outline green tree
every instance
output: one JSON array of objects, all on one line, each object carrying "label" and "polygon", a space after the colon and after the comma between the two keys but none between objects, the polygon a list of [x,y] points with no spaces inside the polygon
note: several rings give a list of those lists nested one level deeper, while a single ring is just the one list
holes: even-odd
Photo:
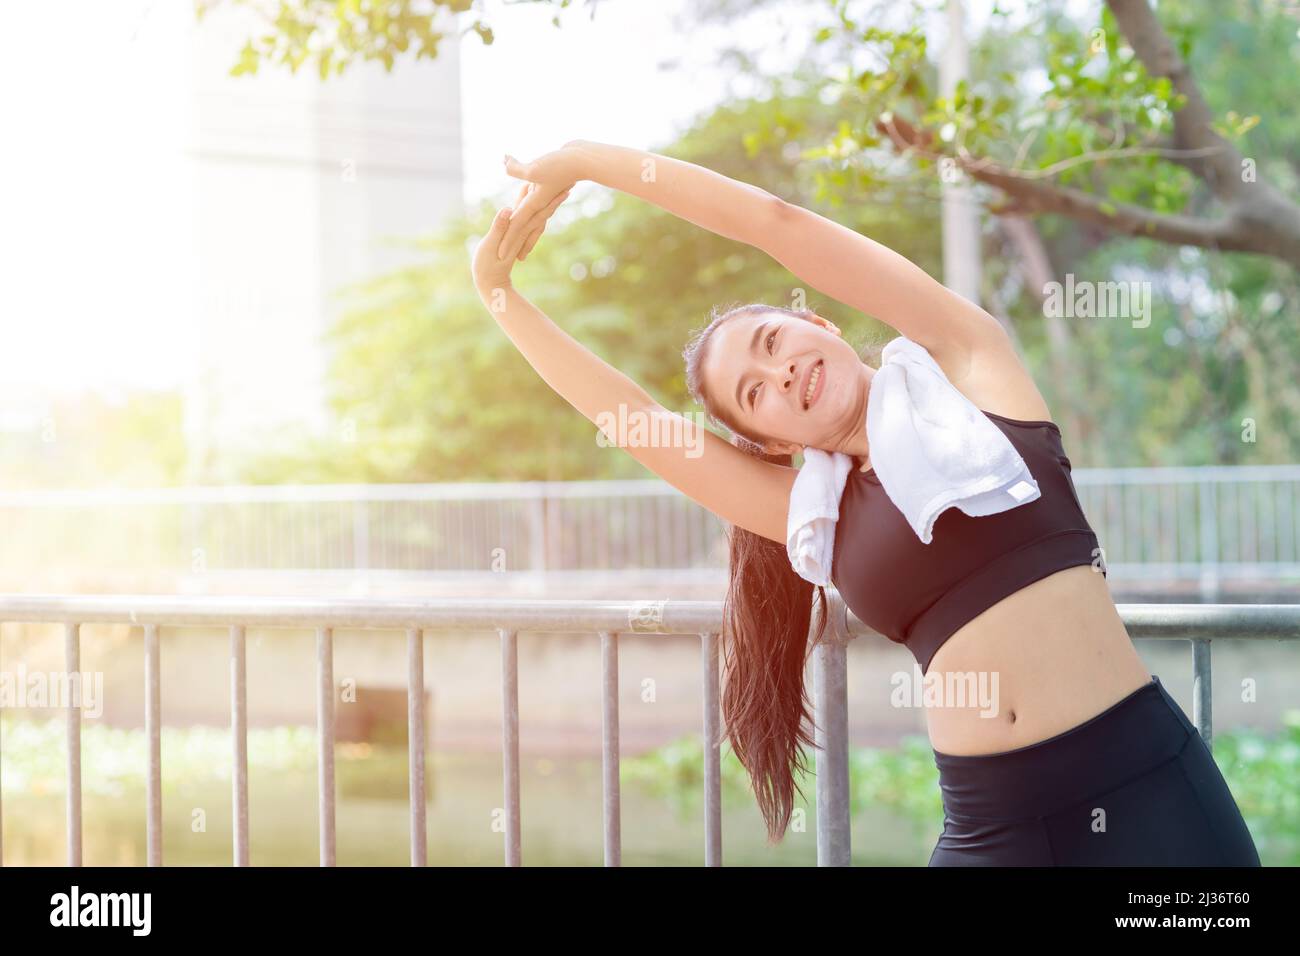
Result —
[{"label": "green tree", "polygon": [[183,430],[183,401],[179,392],[139,390],[116,396],[90,394],[53,400],[46,413],[21,427],[0,431],[0,486],[11,489],[68,488],[71,476],[77,476],[77,484],[146,487],[179,484],[184,478],[186,458]]},{"label": "green tree", "polygon": [[[936,95],[925,36],[918,27],[888,28],[890,8],[905,7],[915,15],[942,7],[942,0],[914,0],[908,5],[826,0],[827,20],[813,40],[834,47],[833,63],[867,63],[834,84],[845,118],[829,141],[804,153],[839,163],[826,178],[839,186],[873,187],[878,180],[861,160],[885,139],[922,167],[963,175],[995,189],[997,209],[1032,214],[1054,213],[1116,234],[1148,237],[1172,244],[1261,253],[1300,267],[1300,207],[1282,190],[1294,185],[1294,160],[1282,186],[1273,185],[1274,159],[1241,149],[1245,135],[1259,124],[1259,114],[1236,107],[1215,111],[1204,94],[1188,61],[1195,43],[1215,43],[1218,24],[1236,17],[1273,36],[1295,37],[1294,9],[1278,0],[1238,0],[1213,6],[1174,0],[1161,4],[1159,17],[1146,0],[1107,0],[1096,22],[1083,27],[1065,17],[1060,0],[1038,0],[1028,5],[1034,16],[1019,32],[1040,54],[1036,66],[1046,77],[1045,89],[1033,99],[1011,95],[1018,78],[1006,70],[987,73],[949,97]],[[225,0],[259,10],[270,32],[249,40],[232,72],[253,73],[264,58],[295,68],[314,59],[323,78],[359,58],[381,60],[390,70],[398,54],[436,57],[440,14],[470,10],[470,0]],[[739,4],[713,1],[700,7],[716,16],[763,4],[762,0]],[[1187,211],[1196,189],[1205,189],[1213,200],[1210,209]],[[480,17],[470,27],[490,44],[492,33]],[[526,0],[567,9],[573,0]],[[200,14],[222,0],[196,0]],[[995,3],[995,21],[1012,15]]]},{"label": "green tree", "polygon": [[[665,152],[755,183],[871,235],[939,276],[940,169],[969,176],[988,205],[983,303],[1008,324],[1066,434],[1076,466],[1293,461],[1300,446],[1300,334],[1286,318],[1300,307],[1295,268],[1281,256],[1185,242],[1155,229],[1129,235],[1095,211],[1137,207],[1156,217],[1210,223],[1228,208],[1214,191],[1212,166],[1173,159],[1161,141],[1179,142],[1177,83],[1146,70],[1111,3],[1092,26],[1067,20],[1057,3],[1038,3],[1023,17],[997,16],[973,44],[971,84],[949,104],[930,95],[935,73],[915,26],[862,29],[835,3],[832,23],[807,38],[801,63],[784,75],[767,76],[743,50],[730,57],[764,92],[714,109]],[[606,477],[644,474],[633,459],[595,443],[595,429],[547,389],[485,315],[469,283],[465,247],[485,229],[491,209],[485,209],[428,244],[428,264],[376,279],[356,292],[355,309],[332,336],[335,411],[352,429],[356,444],[301,450],[259,465],[258,475],[378,480]],[[610,194],[608,208],[561,227],[558,220],[517,275],[524,291],[583,341],[645,385],[669,407],[686,409],[679,349],[716,302],[788,302],[798,293],[796,280],[758,251],[720,239],[627,196]],[[1276,3],[1234,3],[1239,18],[1225,22],[1222,11],[1166,0],[1159,10],[1188,75],[1201,78],[1203,104],[1220,128],[1213,133],[1256,162],[1255,170],[1294,191],[1300,156],[1300,126],[1276,77],[1293,68],[1295,27]],[[1072,274],[1093,281],[1140,278],[1154,286],[1150,327],[1134,330],[1127,321],[1054,319],[1042,309],[1044,283]],[[868,340],[889,334],[812,295],[807,303]],[[877,68],[836,77],[826,68],[873,44]],[[1090,196],[1094,211],[1039,204],[1041,187]],[[702,17],[761,11],[762,0],[713,0]],[[1030,183],[980,178],[998,162]],[[1248,421],[1257,440],[1242,440]]]},{"label": "green tree", "polygon": [[[577,414],[540,379],[484,310],[470,279],[467,247],[485,231],[494,209],[487,205],[421,245],[427,257],[421,264],[383,275],[350,290],[348,314],[329,332],[331,401],[339,426],[328,442],[292,447],[247,465],[243,476],[253,480],[326,480],[413,481],[563,479],[648,476],[642,465],[618,449],[599,446],[596,427]],[[760,251],[723,239],[632,197],[608,193],[609,207],[565,224],[555,220],[528,260],[514,268],[520,289],[582,342],[645,386],[670,409],[697,411],[685,393],[681,352],[692,330],[703,325],[712,306],[734,301],[788,303],[807,293],[807,304],[837,321],[864,351],[892,333],[799,286],[793,276]],[[707,116],[667,152],[740,178],[777,184],[793,195],[815,188],[797,158],[748,153],[736,146],[743,131],[778,104],[753,101],[725,107]],[[905,251],[930,268],[937,268],[937,220],[915,230],[887,203],[862,207],[843,220]],[[811,100],[781,108],[814,111],[823,107]]]}]

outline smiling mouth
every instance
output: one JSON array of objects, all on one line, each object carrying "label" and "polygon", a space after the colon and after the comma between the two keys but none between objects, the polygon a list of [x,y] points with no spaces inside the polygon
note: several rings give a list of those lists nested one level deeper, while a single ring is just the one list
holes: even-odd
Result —
[{"label": "smiling mouth", "polygon": [[803,407],[806,412],[816,401],[824,388],[825,372],[823,360],[818,359],[810,369],[803,396]]}]

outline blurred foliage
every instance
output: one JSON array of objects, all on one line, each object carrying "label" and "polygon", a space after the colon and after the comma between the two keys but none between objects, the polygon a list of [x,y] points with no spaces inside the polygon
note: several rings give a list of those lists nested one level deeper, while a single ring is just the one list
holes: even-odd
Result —
[{"label": "blurred foliage", "polygon": [[[1168,133],[1178,101],[1165,78],[1152,78],[1136,60],[1104,4],[1093,21],[1072,21],[1057,0],[997,6],[983,33],[971,39],[970,77],[950,99],[936,95],[937,74],[918,26],[921,10],[939,11],[943,4],[867,5],[872,14],[849,16],[850,3],[832,3],[836,16],[817,32],[795,70],[766,84],[768,96],[814,94],[841,118],[828,142],[791,111],[774,110],[744,138],[749,151],[783,150],[795,145],[815,172],[817,194],[837,210],[891,186],[940,199],[933,159],[919,154],[902,159],[874,128],[875,118],[895,110],[941,132],[942,146],[1036,173],[1060,168],[1052,182],[1157,212],[1212,219],[1216,200],[1189,170],[1146,151]],[[1039,298],[1019,270],[1025,251],[1007,240],[994,217],[986,220],[983,305],[1010,322],[1056,420],[1064,423],[1073,462],[1090,466],[1272,463],[1296,461],[1300,438],[1300,339],[1290,318],[1300,312],[1300,274],[1283,260],[1120,236],[1050,213],[1033,219],[1056,279],[1151,283],[1151,326],[1135,330],[1124,319],[1071,319],[1060,327],[1061,340],[1052,346]],[[1159,5],[1159,20],[1196,78],[1223,135],[1257,164],[1258,176],[1294,199],[1300,192],[1300,121],[1277,77],[1295,74],[1300,42],[1296,19],[1280,4],[1239,1],[1213,5],[1167,0]],[[710,0],[710,15],[723,20],[762,0]],[[994,206],[1003,196],[982,185],[975,193]],[[846,65],[828,77],[827,63]]]},{"label": "blurred foliage", "polygon": [[[348,66],[360,61],[378,61],[390,72],[398,58],[409,54],[416,60],[437,58],[441,42],[449,36],[439,28],[449,22],[450,15],[468,13],[474,9],[473,0],[194,0],[195,14],[200,20],[220,7],[239,7],[255,11],[264,32],[247,39],[230,71],[232,76],[255,75],[264,63],[286,67],[293,73],[305,65],[313,66],[322,80],[342,74]],[[494,31],[482,16],[476,16],[465,32],[474,32],[486,46],[494,42]],[[547,4],[558,10],[568,8],[574,0],[512,0],[516,3]],[[587,0],[593,14],[597,0]],[[551,18],[554,25],[559,26],[558,13]],[[460,36],[451,36],[450,42],[457,43]]]},{"label": "blurred foliage", "polygon": [[[1300,863],[1300,710],[1286,711],[1281,731],[1270,736],[1251,729],[1239,729],[1214,735],[1214,755],[1254,839],[1265,866],[1294,866]],[[889,808],[911,823],[916,839],[933,843],[942,827],[943,807],[933,751],[926,737],[909,735],[895,748],[859,748],[849,751],[850,813],[856,816],[869,806]],[[702,738],[691,735],[643,756],[622,759],[620,766],[622,780],[645,786],[674,803],[684,815],[698,813],[704,783]],[[722,748],[720,761],[722,793],[728,803],[753,799],[747,772],[728,746]],[[805,799],[796,798],[796,806],[803,807],[811,822],[815,817],[814,774],[796,779]],[[814,754],[805,748],[807,766],[815,767]]]},{"label": "blurred foliage", "polygon": [[[1300,710],[1285,711],[1280,732],[1268,735],[1247,728],[1214,735],[1214,753],[1266,866],[1300,865]],[[889,808],[910,824],[915,838],[927,854],[942,827],[943,809],[933,753],[926,738],[910,734],[895,748],[859,748],[849,751],[850,811],[856,817],[869,807]],[[20,720],[10,713],[0,716],[0,739],[4,740],[4,779],[7,792],[61,799],[67,788],[63,749],[66,730],[62,719]],[[620,780],[669,803],[683,820],[699,818],[704,784],[703,745],[699,735],[688,735],[645,754],[620,760]],[[140,789],[149,740],[144,732],[88,723],[82,726],[82,791],[91,798],[133,796]],[[231,780],[230,736],[227,728],[162,728],[163,796],[207,780]],[[402,800],[409,790],[405,745],[339,744],[337,771],[341,797]],[[315,777],[318,742],[314,726],[286,726],[248,730],[249,769],[268,787],[268,773],[307,778]],[[747,773],[728,745],[720,749],[720,778],[724,808],[750,807],[754,801]],[[815,819],[815,774],[797,778],[796,806],[804,808],[810,827]],[[805,749],[806,766],[815,767],[814,753]]]},{"label": "blurred foliage", "polygon": [[[1078,466],[1281,462],[1295,459],[1300,442],[1300,416],[1287,413],[1300,402],[1296,329],[1284,320],[1300,301],[1295,279],[1261,257],[1191,254],[1138,239],[1080,247],[1077,230],[1049,225],[1043,233],[1050,255],[1080,275],[1106,278],[1136,273],[1154,283],[1151,327],[1137,331],[1125,320],[1072,320],[1069,356],[1083,385],[1075,389],[1047,374],[1048,346],[1039,301],[1014,269],[1013,254],[992,230],[986,237],[987,282],[999,288],[1032,370],[1059,421],[1072,408],[1087,414],[1091,429],[1067,435],[1072,459]],[[492,208],[483,207],[473,223],[459,224],[425,244],[426,262],[373,280],[351,291],[352,309],[330,334],[332,407],[340,427],[305,447],[287,441],[248,468],[245,478],[258,481],[445,481],[643,477],[648,473],[629,454],[596,445],[596,429],[546,386],[492,320],[471,286],[466,245],[485,230]],[[714,304],[735,300],[790,304],[799,287],[796,279],[758,250],[729,242],[621,193],[572,200],[514,277],[524,294],[587,346],[637,380],[670,409],[693,410],[684,388],[681,349]],[[768,187],[883,242],[935,274],[941,273],[938,204],[900,184],[879,188],[871,201],[828,210],[814,198],[813,173],[783,151],[764,150],[748,155],[734,146],[760,115],[776,110],[830,126],[835,114],[806,98],[730,104],[716,111],[666,152]],[[836,322],[859,348],[891,338],[892,330],[812,294],[807,303]],[[1242,417],[1258,420],[1257,443],[1241,441]],[[566,225],[560,218],[572,209],[585,211]]]},{"label": "blurred foliage", "polygon": [[[484,232],[495,209],[485,203],[470,222],[457,223],[423,245],[426,262],[380,277],[349,291],[350,310],[330,332],[332,406],[339,426],[331,436],[305,448],[288,445],[248,467],[251,480],[446,481],[645,477],[645,468],[620,449],[599,447],[595,426],[574,412],[535,373],[484,308],[471,282],[468,245]],[[695,408],[686,395],[681,352],[692,330],[702,326],[724,287],[727,300],[791,303],[798,293],[795,278],[757,249],[731,242],[627,195],[592,191],[584,201],[577,189],[527,261],[515,266],[515,282],[525,295],[592,350],[642,384],[667,407],[685,412]],[[746,155],[734,145],[772,103],[748,102],[720,108],[665,152],[748,181],[768,183],[796,196],[812,189],[796,161],[778,154]],[[840,222],[873,235],[933,270],[939,267],[935,208],[917,209],[925,228],[900,219],[897,203],[882,203],[839,214]],[[862,351],[891,334],[837,303],[808,295],[808,305],[834,320]],[[783,108],[817,110],[815,100]]]},{"label": "blurred foliage", "polygon": [[[1004,169],[1102,198],[1102,210],[1113,215],[1119,203],[1165,215],[1187,211],[1190,200],[1206,191],[1196,174],[1161,154],[1172,146],[1173,116],[1187,101],[1167,76],[1151,76],[1106,4],[1096,4],[1082,23],[1069,17],[1066,0],[1037,0],[1007,5],[996,1],[978,42],[969,79],[960,79],[951,95],[940,95],[924,26],[941,20],[945,0],[822,0],[801,9],[803,14],[820,13],[820,21],[801,24],[809,34],[788,39],[793,46],[804,40],[802,77],[763,74],[749,49],[729,48],[721,56],[769,83],[779,97],[797,88],[816,92],[840,113],[835,129],[810,141],[801,123],[775,111],[769,125],[748,130],[742,139],[747,149],[802,140],[804,160],[826,160],[819,174],[819,196],[835,203],[873,190],[890,177],[880,160],[885,140],[878,123],[897,120],[918,125],[928,148],[909,150],[911,170],[934,176],[936,163],[958,157],[996,163]],[[391,70],[395,55],[413,51],[414,58],[435,57],[440,37],[432,22],[443,9],[465,12],[473,6],[464,0],[226,0],[259,10],[270,32],[248,43],[232,73],[255,72],[262,57],[296,68],[314,56],[323,80],[357,57],[382,60]],[[1158,24],[1201,85],[1208,50],[1217,62],[1246,63],[1251,52],[1266,52],[1292,74],[1297,40],[1293,11],[1282,4],[1243,0],[1211,5],[1184,0],[1165,0],[1159,7]],[[1261,126],[1269,72],[1257,71],[1258,84],[1215,106],[1215,131],[1259,163],[1259,177],[1295,197],[1297,177],[1293,158],[1251,150],[1245,135]],[[724,21],[740,37],[740,23],[748,14],[769,12],[771,0],[697,0],[692,12],[702,20]],[[1221,25],[1228,25],[1236,58],[1221,55]],[[572,0],[526,0],[565,9]],[[490,43],[491,33],[479,19],[472,27]],[[198,0],[199,14],[219,0]],[[1009,56],[987,57],[992,48]],[[594,18],[597,0],[588,0]]]},{"label": "blurred foliage", "polygon": [[67,486],[69,474],[81,477],[79,484],[151,487],[179,484],[185,477],[186,449],[183,431],[183,399],[179,393],[138,391],[109,396],[89,393],[53,401],[0,429],[0,487],[11,489],[54,488]]},{"label": "blurred foliage", "polygon": [[[1109,10],[1101,6],[1098,23],[1078,23],[1065,16],[1061,2],[1029,3],[1033,16],[1012,16],[998,4],[985,30],[973,43],[971,79],[958,81],[952,97],[937,94],[937,73],[926,36],[915,22],[903,29],[882,29],[877,6],[851,16],[849,4],[836,0],[833,19],[814,34],[823,58],[866,63],[832,78],[809,76],[845,116],[828,142],[805,150],[804,158],[833,160],[822,180],[830,196],[874,190],[887,175],[880,160],[888,158],[887,139],[873,127],[876,119],[898,113],[939,135],[934,151],[988,158],[1012,168],[1043,170],[1061,165],[1051,181],[1166,212],[1182,209],[1195,179],[1188,170],[1148,155],[1080,163],[1085,154],[1155,146],[1172,128],[1172,114],[1183,104],[1166,77],[1151,77],[1125,42]],[[1169,4],[1161,4],[1162,22],[1186,53],[1196,24],[1173,19]],[[786,123],[784,130],[753,130],[746,145],[756,147],[802,133]],[[914,169],[935,178],[935,159],[920,151],[911,158]],[[942,10],[942,2],[915,3],[914,16]],[[1242,134],[1254,124],[1237,121],[1225,135]]]},{"label": "blurred foliage", "polygon": [[1266,865],[1300,865],[1300,711],[1292,710],[1284,713],[1282,730],[1276,736],[1266,736],[1252,730],[1240,730],[1213,736],[1213,751]]},{"label": "blurred foliage", "polygon": [[[1059,0],[999,6],[971,45],[971,81],[942,98],[922,25],[942,8],[936,0],[889,4],[825,0],[821,25],[782,43],[795,65],[770,71],[746,48],[719,51],[752,92],[716,106],[662,152],[758,185],[876,239],[941,277],[940,187],[931,158],[899,157],[873,126],[878,116],[897,110],[936,132],[941,143],[1027,170],[1052,171],[1060,184],[1160,212],[1205,215],[1215,200],[1187,170],[1143,150],[1168,132],[1178,97],[1137,63],[1104,4],[1073,21]],[[1114,236],[1055,214],[1032,220],[1054,278],[1148,283],[1150,326],[1135,329],[1126,318],[1076,318],[1050,323],[1023,264],[1025,255],[993,216],[985,218],[983,304],[1011,328],[1079,466],[1272,463],[1296,460],[1300,442],[1300,339],[1290,317],[1300,311],[1297,271],[1275,259]],[[647,473],[632,457],[597,445],[594,426],[568,408],[526,364],[478,301],[469,277],[468,251],[495,209],[486,204],[422,244],[423,262],[348,290],[349,313],[329,335],[331,403],[338,427],[322,437],[285,436],[272,453],[242,464],[240,478],[255,481],[425,481],[642,477]],[[521,291],[591,349],[645,386],[667,407],[687,410],[680,349],[715,304],[754,301],[789,304],[808,289],[757,250],[721,239],[637,199],[582,184],[551,224],[539,247],[514,273]],[[1293,196],[1300,181],[1300,122],[1278,77],[1295,72],[1296,24],[1278,4],[1236,1],[1224,6],[1165,0],[1160,22],[1189,63],[1225,136],[1258,162],[1259,175]],[[859,345],[892,337],[892,330],[809,293],[807,305],[831,317]],[[696,17],[722,20],[743,38],[742,20],[776,5],[765,0],[699,0]],[[336,5],[300,0],[275,7],[287,16],[321,15]],[[400,36],[405,21],[385,21],[384,37]],[[1085,163],[1081,156],[1131,151]]]},{"label": "blurred foliage", "polygon": [[[66,792],[65,729],[63,718],[44,720],[21,720],[5,713],[1,733],[4,743],[4,784],[7,792],[60,795]],[[95,721],[82,723],[82,785],[84,794],[111,796],[131,791],[139,784],[148,762],[148,737],[144,731],[113,727]],[[197,726],[185,728],[163,727],[161,738],[162,782],[164,793],[196,780],[212,778],[230,780],[232,770],[230,729]],[[311,774],[316,770],[318,740],[315,727],[281,726],[272,728],[255,728],[248,731],[248,759],[250,768]]]}]

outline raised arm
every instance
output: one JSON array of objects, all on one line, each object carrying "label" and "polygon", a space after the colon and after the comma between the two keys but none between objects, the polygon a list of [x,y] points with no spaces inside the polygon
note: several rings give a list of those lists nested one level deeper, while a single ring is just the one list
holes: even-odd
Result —
[{"label": "raised arm", "polygon": [[723,520],[784,543],[790,492],[797,470],[750,456],[703,427],[660,406],[645,389],[574,339],[513,287],[510,271],[529,236],[539,233],[538,219],[549,215],[563,197],[563,193],[531,216],[520,210],[514,237],[507,237],[510,210],[502,209],[475,251],[473,262],[474,281],[481,300],[510,339],[548,385],[599,428],[612,421],[632,422],[643,416],[644,434],[680,437],[680,443],[623,444],[625,450],[652,471]]},{"label": "raised arm", "polygon": [[696,164],[645,151],[578,139],[530,164],[507,160],[508,173],[543,185],[537,201],[584,178],[639,197],[715,233],[760,248],[813,289],[880,320],[927,348],[948,370],[965,370],[975,352],[995,350],[1001,355],[1011,346],[1001,324],[981,307],[950,290],[905,257],[890,248],[807,209],[787,202],[764,189],[735,180]]}]

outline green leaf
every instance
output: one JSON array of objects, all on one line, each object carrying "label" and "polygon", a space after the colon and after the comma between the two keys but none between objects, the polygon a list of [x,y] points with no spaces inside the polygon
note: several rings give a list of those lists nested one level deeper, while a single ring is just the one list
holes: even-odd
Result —
[{"label": "green leaf", "polygon": [[230,76],[238,76],[246,74],[255,74],[258,70],[260,55],[250,39],[245,44],[240,53],[238,60],[230,71]]}]

